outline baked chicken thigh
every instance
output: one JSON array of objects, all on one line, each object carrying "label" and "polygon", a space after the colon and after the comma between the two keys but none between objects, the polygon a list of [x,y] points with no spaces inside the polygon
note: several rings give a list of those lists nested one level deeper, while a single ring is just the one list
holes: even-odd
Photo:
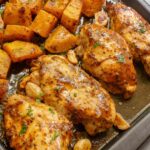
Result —
[{"label": "baked chicken thigh", "polygon": [[[66,116],[70,119],[74,121],[74,123],[82,123],[87,131],[91,135],[95,135],[95,134],[106,130],[110,128],[114,124],[116,116],[116,112],[114,103],[109,95],[101,86],[99,82],[98,82],[87,74],[81,69],[77,66],[72,65],[65,57],[56,55],[47,55],[40,57],[37,61],[32,64],[32,71],[31,75],[23,80],[29,79],[26,85],[26,93],[31,96],[30,92],[27,92],[29,88],[34,90],[39,94],[35,94],[32,96],[38,95],[42,92],[42,97],[44,102],[49,105],[54,107],[58,112]],[[32,78],[34,73],[36,77]],[[30,88],[28,83],[34,83],[30,84]],[[23,85],[24,80],[21,84]],[[41,91],[38,89],[40,87]],[[39,75],[37,76],[37,72]],[[36,82],[35,78],[37,79]],[[36,88],[34,87],[39,86]]]},{"label": "baked chicken thigh", "polygon": [[111,18],[111,28],[115,31],[121,34],[127,42],[134,58],[137,61],[141,60],[143,64],[148,75],[150,75],[150,26],[148,22],[140,15],[134,10],[131,8],[121,3],[118,3],[114,4],[108,3],[107,8],[109,15]]},{"label": "baked chicken thigh", "polygon": [[19,95],[14,95],[10,97],[9,98],[4,111],[4,125],[6,133],[6,137],[8,138],[10,145],[10,147],[15,149],[16,150],[67,150],[71,140],[72,134],[72,123],[69,121],[63,116],[59,114],[51,107],[34,101],[30,98],[25,96]]},{"label": "baked chicken thigh", "polygon": [[136,72],[134,68],[131,55],[127,45],[124,39],[117,33],[108,29],[95,24],[88,24],[83,27],[80,33],[80,40],[84,50],[83,57],[83,65],[82,63],[83,68],[93,75],[95,77],[100,80],[103,84],[111,93],[116,94],[123,94],[125,99],[126,98],[130,98],[132,96],[136,89]]}]

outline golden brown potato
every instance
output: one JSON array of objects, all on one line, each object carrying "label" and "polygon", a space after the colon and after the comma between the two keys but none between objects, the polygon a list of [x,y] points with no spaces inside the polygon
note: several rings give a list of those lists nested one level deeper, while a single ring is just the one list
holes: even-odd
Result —
[{"label": "golden brown potato", "polygon": [[13,41],[15,42],[6,43],[3,45],[3,49],[9,54],[13,62],[18,62],[28,59],[32,59],[37,57],[43,54],[43,52],[40,48],[40,47],[35,44],[27,42],[19,41]]},{"label": "golden brown potato", "polygon": [[131,52],[133,56],[135,61],[139,61],[140,60],[143,64],[146,71],[149,76],[150,74],[150,26],[148,22],[140,15],[134,10],[131,8],[121,3],[116,3],[118,4],[111,4],[107,5],[107,9],[110,17],[111,17],[111,28],[115,31],[121,34],[127,42],[129,46]]},{"label": "golden brown potato", "polygon": [[37,14],[40,10],[41,9],[42,9],[44,1],[43,3],[43,0],[9,0],[9,2],[14,3],[23,4],[29,7],[32,13],[33,14]]},{"label": "golden brown potato", "polygon": [[94,16],[95,13],[101,10],[101,9],[103,5],[106,1],[107,0],[83,0],[83,7],[82,12],[85,16],[90,17]]},{"label": "golden brown potato", "polygon": [[51,14],[50,14],[43,10],[40,10],[36,17],[32,23],[31,26],[30,26],[33,31],[41,36],[45,38],[48,37],[49,33],[53,30],[57,22],[57,18]]},{"label": "golden brown potato", "polygon": [[3,16],[4,23],[7,25],[9,24],[14,25],[20,25],[29,26],[31,24],[32,20],[31,12],[29,8],[27,6],[20,4],[15,4],[9,3],[7,2],[5,6],[5,8]]},{"label": "golden brown potato", "polygon": [[8,89],[8,80],[4,79],[0,79],[0,99],[4,97]]},{"label": "golden brown potato", "polygon": [[44,11],[45,10],[50,13],[54,15],[55,16],[60,19],[65,8],[69,2],[69,0],[59,0],[51,1],[53,0],[48,0],[44,7]]},{"label": "golden brown potato", "polygon": [[1,14],[0,16],[0,45],[3,41],[4,37],[4,24]]},{"label": "golden brown potato", "polygon": [[82,9],[82,0],[71,0],[70,2],[65,9],[62,16],[61,20],[61,24],[65,26],[69,31],[74,32],[76,31],[76,28],[79,22]]},{"label": "golden brown potato", "polygon": [[32,38],[34,34],[32,30],[29,28],[25,26],[15,25],[7,25],[5,30],[4,31],[4,40],[7,41],[22,40],[26,41],[30,41]]},{"label": "golden brown potato", "polygon": [[72,34],[66,29],[62,26],[61,25],[57,27],[49,36],[45,43],[45,47],[49,52],[54,53],[60,53],[65,52],[74,47],[77,43],[77,37],[76,37]]},{"label": "golden brown potato", "polygon": [[4,51],[0,49],[0,80],[1,78],[5,79],[7,76],[7,74],[9,70],[11,62],[11,60],[7,53]]},{"label": "golden brown potato", "polygon": [[32,99],[26,96],[20,95],[14,95],[10,97],[9,97],[6,104],[4,112],[4,127],[6,132],[6,136],[9,142],[11,148],[15,150],[67,150],[72,138],[72,123],[67,119],[63,116],[57,113],[53,107],[37,102],[36,102]]},{"label": "golden brown potato", "polygon": [[[134,93],[136,89],[137,82],[136,73],[128,46],[124,39],[117,33],[113,31],[95,24],[89,24],[84,26],[80,33],[81,41],[83,41],[84,52],[83,61],[83,67],[88,71],[95,77],[101,81],[104,85],[111,93],[118,94],[123,94],[125,99],[126,98],[130,98]],[[84,42],[85,40],[86,38],[86,42]]]}]

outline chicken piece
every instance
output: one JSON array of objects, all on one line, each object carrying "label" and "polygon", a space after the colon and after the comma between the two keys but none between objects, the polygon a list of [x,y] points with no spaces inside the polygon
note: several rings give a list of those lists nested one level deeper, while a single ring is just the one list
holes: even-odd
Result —
[{"label": "chicken piece", "polygon": [[[98,82],[87,74],[81,69],[77,66],[75,66],[68,61],[65,57],[56,55],[47,55],[39,57],[37,61],[32,64],[32,67],[34,67],[34,71],[39,71],[39,77],[37,77],[37,80],[41,80],[39,86],[43,92],[42,101],[49,105],[54,107],[57,111],[61,113],[70,119],[75,118],[72,120],[76,123],[82,123],[87,131],[90,135],[94,135],[100,132],[105,131],[110,128],[113,124],[115,120],[116,116],[116,112],[114,103],[109,95],[101,86],[99,82]],[[27,81],[30,82],[32,81]]]},{"label": "chicken piece", "polygon": [[88,24],[83,27],[80,34],[81,42],[83,45],[84,50],[83,63],[82,65],[84,69],[91,73],[92,75],[101,81],[106,88],[107,89],[112,93],[117,94],[123,94],[125,99],[126,98],[130,98],[132,96],[136,89],[136,73],[132,60],[132,58],[127,45],[125,41],[119,34],[95,24]]},{"label": "chicken piece", "polygon": [[8,138],[10,145],[10,147],[16,150],[26,150],[24,149],[33,150],[64,150],[68,150],[68,147],[70,143],[72,135],[72,123],[68,121],[65,117],[59,114],[51,107],[41,103],[36,102],[29,98],[25,96],[19,95],[14,95],[10,97],[9,96],[4,112],[4,126],[6,133],[6,137]]},{"label": "chicken piece", "polygon": [[116,3],[118,4],[108,4],[107,8],[109,15],[111,18],[111,26],[113,30],[121,34],[127,42],[134,58],[137,61],[141,60],[143,64],[148,75],[150,75],[150,26],[148,22],[134,10],[131,8],[121,3]]}]

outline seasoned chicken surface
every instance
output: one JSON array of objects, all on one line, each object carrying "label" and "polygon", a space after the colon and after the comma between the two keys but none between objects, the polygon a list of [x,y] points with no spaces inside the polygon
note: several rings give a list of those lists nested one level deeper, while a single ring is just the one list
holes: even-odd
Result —
[{"label": "seasoned chicken surface", "polygon": [[119,33],[124,37],[128,44],[133,56],[135,60],[141,60],[145,68],[146,72],[150,75],[150,26],[148,22],[134,10],[131,8],[121,3],[116,3],[118,4],[108,4],[107,9],[109,14],[111,18],[111,28]]},{"label": "seasoned chicken surface", "polygon": [[133,65],[132,58],[127,45],[124,39],[118,34],[113,31],[109,30],[108,29],[95,24],[88,24],[83,27],[80,34],[81,43],[83,47],[84,51],[83,58],[83,64],[82,66],[90,73],[95,77],[101,81],[104,85],[111,93],[118,94],[123,94],[125,98],[129,98],[132,96],[136,89],[136,72]]},{"label": "seasoned chicken surface", "polygon": [[[39,75],[36,80],[40,80],[40,87],[43,93],[42,96],[45,103],[54,107],[56,110],[69,118],[74,120],[74,123],[82,123],[89,134],[92,135],[104,131],[112,126],[115,119],[116,113],[115,107],[113,102],[111,98],[107,92],[103,89],[99,83],[87,74],[81,69],[77,66],[72,65],[65,57],[56,55],[47,55],[40,57],[37,61],[32,64],[34,64],[32,68],[33,72],[39,71]],[[30,84],[30,88],[34,89],[38,92],[39,90],[34,87]],[[28,83],[31,82],[37,85],[35,81],[28,80]],[[36,95],[41,95],[40,92]],[[31,73],[32,77],[34,75]],[[25,86],[29,86],[28,84]]]},{"label": "seasoned chicken surface", "polygon": [[72,129],[72,124],[63,116],[59,114],[51,107],[34,101],[28,97],[20,95],[14,95],[9,98],[4,111],[4,125],[6,133],[6,137],[8,138],[10,145],[10,147],[15,149],[16,150],[67,150],[71,139],[72,132],[71,127]]}]

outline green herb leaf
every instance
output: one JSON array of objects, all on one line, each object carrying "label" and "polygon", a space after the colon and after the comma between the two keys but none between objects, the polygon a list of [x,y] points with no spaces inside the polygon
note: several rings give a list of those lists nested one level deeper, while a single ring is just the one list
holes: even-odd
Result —
[{"label": "green herb leaf", "polygon": [[74,97],[77,97],[77,93],[74,93]]},{"label": "green herb leaf", "polygon": [[55,91],[59,91],[61,88],[62,87],[58,86],[54,88]]},{"label": "green herb leaf", "polygon": [[100,46],[100,42],[99,44],[98,42],[94,44],[93,47],[95,48],[99,46]]},{"label": "green herb leaf", "polygon": [[44,51],[45,50],[45,46],[43,42],[40,46],[41,50]]},{"label": "green herb leaf", "polygon": [[145,27],[143,23],[139,23],[139,32],[141,33],[145,33],[146,31]]},{"label": "green herb leaf", "polygon": [[27,129],[27,125],[26,124],[22,124],[22,127],[19,134],[21,136],[26,133]]},{"label": "green herb leaf", "polygon": [[49,106],[49,110],[53,115],[55,113],[53,109],[50,107]]},{"label": "green herb leaf", "polygon": [[138,31],[141,33],[145,33],[147,31],[143,28],[142,28]]},{"label": "green herb leaf", "polygon": [[57,131],[55,131],[52,136],[50,142],[51,143],[56,140],[59,135],[60,137],[60,133]]},{"label": "green herb leaf", "polygon": [[0,9],[0,15],[2,15],[4,10]]},{"label": "green herb leaf", "polygon": [[33,110],[30,105],[28,109],[27,115],[31,117],[33,114]]},{"label": "green herb leaf", "polygon": [[116,56],[118,57],[117,58],[118,62],[123,63],[125,62],[125,59],[124,55],[120,54]]},{"label": "green herb leaf", "polygon": [[37,103],[41,103],[41,99],[37,98],[36,101]]}]

